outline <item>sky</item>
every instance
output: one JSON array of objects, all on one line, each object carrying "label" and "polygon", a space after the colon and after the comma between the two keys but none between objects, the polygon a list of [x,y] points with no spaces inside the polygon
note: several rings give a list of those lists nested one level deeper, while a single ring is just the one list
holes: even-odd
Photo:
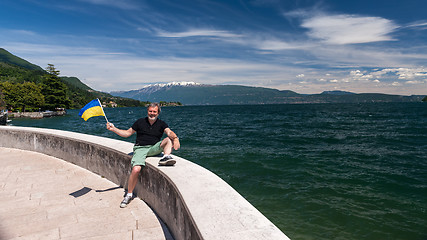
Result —
[{"label": "sky", "polygon": [[290,90],[304,94],[320,93],[324,91],[340,90],[358,93],[381,93],[405,95],[427,95],[427,1],[423,0],[264,0],[60,0],[1,0],[0,5],[0,47],[43,68],[53,63],[62,76],[74,76],[93,89],[105,92],[135,90],[150,84],[176,82],[194,82],[202,84],[241,85]]}]

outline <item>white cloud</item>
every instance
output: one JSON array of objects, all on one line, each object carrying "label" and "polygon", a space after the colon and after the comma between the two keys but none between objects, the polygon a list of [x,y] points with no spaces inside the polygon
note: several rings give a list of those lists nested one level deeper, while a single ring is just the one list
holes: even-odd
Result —
[{"label": "white cloud", "polygon": [[394,75],[398,77],[398,79],[418,79],[422,78],[426,79],[427,77],[427,69],[426,69],[422,67],[418,68],[386,68],[378,71],[372,72],[372,74],[378,77],[383,77],[387,75]]},{"label": "white cloud", "polygon": [[380,17],[365,17],[353,15],[340,14],[342,15],[318,15],[310,17],[305,15],[301,26],[309,29],[308,35],[313,38],[322,40],[326,43],[333,44],[346,44],[365,43],[383,41],[388,41],[395,40],[389,35],[399,27],[391,21]]},{"label": "white cloud", "polygon": [[407,81],[404,83],[409,84],[422,84],[425,82],[421,81]]},{"label": "white cloud", "polygon": [[359,70],[352,70],[351,72],[350,70],[350,75],[355,76],[353,77],[358,77],[363,76],[363,73]]}]

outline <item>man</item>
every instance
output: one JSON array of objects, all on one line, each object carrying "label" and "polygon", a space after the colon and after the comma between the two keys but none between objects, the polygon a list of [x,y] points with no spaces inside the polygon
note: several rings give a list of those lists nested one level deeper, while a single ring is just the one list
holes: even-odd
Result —
[{"label": "man", "polygon": [[[145,165],[145,160],[147,156],[154,156],[159,154],[163,151],[165,156],[159,161],[159,165],[164,166],[173,166],[176,162],[170,155],[172,151],[172,147],[177,151],[180,147],[179,137],[171,130],[165,122],[158,118],[161,111],[160,105],[157,103],[151,103],[147,109],[148,112],[147,117],[138,119],[128,130],[117,129],[112,123],[107,122],[107,129],[117,134],[122,137],[128,137],[132,135],[136,132],[137,134],[136,142],[133,149],[134,153],[131,161],[132,169],[128,182],[128,192],[127,194],[121,203],[120,207],[123,208],[127,206],[133,198],[133,191],[137,182],[139,173]],[[163,133],[166,133],[167,137],[161,140]]]}]

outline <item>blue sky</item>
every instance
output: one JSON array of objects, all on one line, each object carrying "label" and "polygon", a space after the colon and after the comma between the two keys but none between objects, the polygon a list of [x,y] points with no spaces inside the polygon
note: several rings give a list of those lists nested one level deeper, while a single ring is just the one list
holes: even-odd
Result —
[{"label": "blue sky", "polygon": [[195,82],[205,84],[234,84],[290,90],[300,93],[318,93],[329,90],[341,90],[359,93],[370,92],[409,95],[416,94],[427,95],[427,0],[360,0],[356,1],[330,0],[317,1],[309,0],[150,0],[1,0],[0,5],[0,46],[12,53],[44,68],[51,62],[65,76],[75,76],[94,89],[106,92],[137,89],[149,84],[175,82]]}]

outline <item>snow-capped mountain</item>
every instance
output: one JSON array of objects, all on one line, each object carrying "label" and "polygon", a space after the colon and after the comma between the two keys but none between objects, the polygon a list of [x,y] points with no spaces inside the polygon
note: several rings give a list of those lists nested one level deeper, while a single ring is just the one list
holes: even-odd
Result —
[{"label": "snow-capped mountain", "polygon": [[203,84],[192,82],[172,82],[168,83],[163,83],[151,84],[143,86],[142,88],[137,90],[123,91],[115,91],[111,92],[112,95],[119,96],[125,95],[130,98],[138,99],[140,98],[136,96],[143,95],[148,95],[148,96],[158,91],[165,90],[175,87],[187,87],[196,86],[200,86]]},{"label": "snow-capped mountain", "polygon": [[147,85],[137,91],[140,93],[150,93],[158,91],[162,89],[170,89],[170,88],[178,86],[183,87],[197,86],[201,85],[201,84],[193,82],[169,82],[171,83],[161,84],[162,83],[157,84],[153,84]]},{"label": "snow-capped mountain", "polygon": [[190,82],[172,82],[164,84],[159,83],[155,84],[150,84],[143,87],[143,88],[152,87],[158,87],[156,86],[162,87],[179,86],[188,86],[201,85],[200,83]]}]

